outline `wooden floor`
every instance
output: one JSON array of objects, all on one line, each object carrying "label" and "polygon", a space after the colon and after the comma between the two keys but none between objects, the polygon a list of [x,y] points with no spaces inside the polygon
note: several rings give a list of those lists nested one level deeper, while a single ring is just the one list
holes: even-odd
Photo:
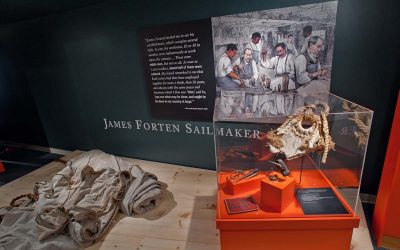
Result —
[{"label": "wooden floor", "polygon": [[[98,249],[171,249],[208,250],[219,249],[219,233],[215,226],[217,181],[215,171],[187,167],[155,162],[124,158],[139,165],[146,171],[155,173],[166,189],[163,197],[156,209],[142,216],[128,217],[121,214],[115,219],[113,227],[106,237],[87,249],[93,250]],[[8,205],[11,199],[20,194],[32,192],[33,184],[38,181],[50,180],[52,176],[63,168],[64,164],[60,162],[53,162],[5,185],[0,188],[0,206]],[[361,218],[360,228],[354,230],[351,249],[364,250],[373,249],[361,204],[356,211]],[[80,153],[79,150],[63,157],[62,160],[67,160]]]}]

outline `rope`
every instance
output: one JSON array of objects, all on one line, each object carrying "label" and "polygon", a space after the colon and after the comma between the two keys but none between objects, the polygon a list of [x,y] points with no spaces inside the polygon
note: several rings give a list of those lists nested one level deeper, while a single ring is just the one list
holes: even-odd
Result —
[{"label": "rope", "polygon": [[[294,115],[289,116],[284,122],[284,123],[275,130],[272,130],[267,133],[268,144],[279,149],[283,147],[282,136],[288,128],[296,136],[305,139],[305,141],[301,147],[305,151],[290,157],[286,156],[288,160],[296,158],[310,152],[319,151],[323,151],[322,163],[326,163],[329,150],[333,149],[335,144],[329,134],[329,127],[327,119],[330,109],[326,103],[319,103],[305,106],[298,108],[294,113]],[[311,126],[308,128],[304,128],[302,124],[304,122],[308,122]],[[315,114],[317,107],[321,107],[320,115]],[[320,136],[319,142],[316,141],[318,136],[319,134]]]},{"label": "rope", "polygon": [[368,120],[368,119],[364,122],[360,117],[358,112],[360,109],[355,106],[351,107],[348,102],[344,102],[342,105],[342,107],[345,111],[350,112],[354,112],[353,118],[349,118],[349,120],[355,121],[354,122],[356,126],[363,135],[362,136],[358,135],[359,136],[356,135],[357,140],[358,138],[358,143],[360,147],[361,147],[365,146],[366,142],[366,138],[368,135],[369,131],[369,127],[367,126]]},{"label": "rope", "polygon": [[20,205],[16,205],[15,202],[22,198],[26,197],[30,199],[32,203],[33,202],[34,202],[38,200],[38,197],[35,195],[30,193],[28,194],[23,194],[18,196],[11,200],[10,205],[12,207],[17,207]]}]

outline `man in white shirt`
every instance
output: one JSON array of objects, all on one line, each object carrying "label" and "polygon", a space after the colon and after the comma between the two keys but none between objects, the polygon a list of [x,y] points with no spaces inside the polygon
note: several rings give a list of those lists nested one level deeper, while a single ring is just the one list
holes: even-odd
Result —
[{"label": "man in white shirt", "polygon": [[258,66],[259,74],[259,78],[261,85],[265,87],[269,87],[271,79],[275,77],[275,71],[271,62],[267,47],[263,47],[261,53],[260,63]]},{"label": "man in white shirt", "polygon": [[261,34],[258,32],[254,32],[252,35],[251,42],[248,44],[247,44],[245,48],[250,48],[252,51],[252,57],[255,62],[258,65],[260,63],[261,49],[261,41],[260,43],[261,38]]},{"label": "man in white shirt", "polygon": [[275,51],[277,55],[271,59],[270,58],[270,63],[275,70],[275,77],[271,81],[270,86],[271,90],[280,92],[281,91],[285,91],[295,89],[295,71],[293,55],[287,53],[286,48],[286,43],[279,43],[275,45]]},{"label": "man in white shirt", "polygon": [[325,80],[318,79],[324,76],[328,73],[327,69],[321,68],[321,66],[318,58],[318,54],[322,48],[323,42],[321,38],[317,36],[312,36],[309,40],[308,46],[307,50],[302,53],[297,57],[295,61],[296,75],[296,80],[299,86],[307,86],[308,89],[313,89],[314,92],[323,92],[329,90],[329,83]]},{"label": "man in white shirt", "polygon": [[287,48],[287,52],[288,54],[292,54],[295,58],[298,54],[298,52],[295,46],[295,40],[293,34],[289,34],[286,41]]},{"label": "man in white shirt", "polygon": [[237,52],[237,46],[233,44],[228,44],[226,51],[220,58],[217,65],[216,72],[217,85],[221,88],[220,96],[220,107],[223,115],[228,116],[239,114],[241,115],[244,104],[245,93],[243,89],[244,87],[244,82],[237,74],[233,69],[231,59],[234,58]]},{"label": "man in white shirt", "polygon": [[[226,51],[220,58],[218,62],[216,73],[217,83],[219,87],[223,90],[227,91],[231,91],[240,90],[243,86],[244,88],[244,83],[242,79],[233,71],[233,67],[231,61],[232,58],[236,56],[237,50],[237,46],[233,44],[229,44]],[[238,81],[233,81],[236,80]]]},{"label": "man in white shirt", "polygon": [[[233,67],[237,74],[245,83],[246,87],[250,88],[261,87],[257,84],[258,76],[258,71],[257,66],[255,62],[252,58],[252,51],[249,47],[244,49],[243,57],[238,58],[234,63]],[[257,104],[257,96],[253,96],[255,95],[246,93],[245,96],[245,111],[249,110],[250,112],[254,112]]]},{"label": "man in white shirt", "polygon": [[300,52],[301,53],[302,53],[307,50],[308,46],[308,44],[309,40],[312,35],[312,26],[308,25],[303,28],[303,36],[305,39],[304,43]]}]

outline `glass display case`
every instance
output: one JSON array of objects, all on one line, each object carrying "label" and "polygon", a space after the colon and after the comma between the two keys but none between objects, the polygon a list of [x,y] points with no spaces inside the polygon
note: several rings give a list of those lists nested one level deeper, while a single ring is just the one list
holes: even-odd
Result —
[{"label": "glass display case", "polygon": [[[373,111],[329,93],[319,93],[303,95],[292,93],[280,94],[271,94],[263,109],[260,105],[253,113],[247,112],[245,97],[230,101],[223,96],[216,100],[214,115],[215,154],[218,177],[217,227],[221,229],[226,228],[224,223],[245,222],[261,222],[281,220],[311,221],[315,219],[331,221],[340,218],[347,219],[355,218],[356,208]],[[239,230],[241,225],[234,229]]]}]

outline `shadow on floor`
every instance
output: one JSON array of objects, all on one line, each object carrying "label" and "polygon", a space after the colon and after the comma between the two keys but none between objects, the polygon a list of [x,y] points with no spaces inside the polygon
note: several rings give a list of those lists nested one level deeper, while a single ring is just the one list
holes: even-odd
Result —
[{"label": "shadow on floor", "polygon": [[368,227],[371,239],[374,249],[375,250],[389,250],[389,249],[381,247],[377,247],[376,244],[376,242],[372,233],[372,224],[371,226],[374,209],[374,204],[366,203],[362,203],[362,206],[364,211],[365,217]]}]

